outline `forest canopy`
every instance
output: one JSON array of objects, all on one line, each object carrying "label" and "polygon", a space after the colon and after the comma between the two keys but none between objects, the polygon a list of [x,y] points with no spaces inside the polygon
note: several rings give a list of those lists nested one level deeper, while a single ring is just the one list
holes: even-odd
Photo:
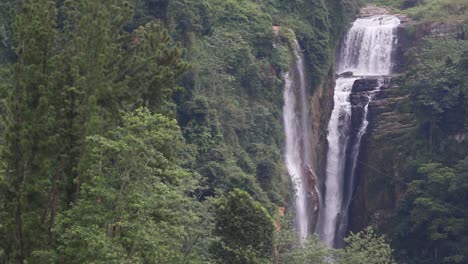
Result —
[{"label": "forest canopy", "polygon": [[[457,39],[424,38],[418,46],[408,52],[408,70],[396,80],[399,92],[409,99],[398,107],[399,114],[408,114],[417,125],[411,132],[400,137],[386,138],[382,149],[405,154],[406,160],[400,166],[405,195],[398,202],[386,237],[371,227],[348,235],[344,249],[331,249],[314,234],[301,243],[297,238],[292,215],[293,184],[287,175],[282,154],[284,137],[282,120],[284,76],[293,62],[292,44],[296,39],[302,48],[311,92],[333,79],[336,50],[343,34],[363,3],[356,0],[40,0],[3,0],[0,5],[0,260],[5,263],[276,263],[395,263],[395,258],[406,263],[465,263],[467,253],[466,216],[468,161],[466,150],[468,52],[465,37]],[[417,1],[411,6],[405,6],[408,1],[375,1],[370,2],[387,5],[408,15],[416,21],[464,20],[468,9],[464,1]]]}]

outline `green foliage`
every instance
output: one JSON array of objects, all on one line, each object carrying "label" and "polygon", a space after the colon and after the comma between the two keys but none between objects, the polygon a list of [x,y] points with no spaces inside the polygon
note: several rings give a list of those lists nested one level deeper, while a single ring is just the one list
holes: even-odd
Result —
[{"label": "green foliage", "polygon": [[345,239],[347,246],[338,253],[341,263],[354,264],[364,263],[375,264],[392,264],[396,263],[392,255],[392,250],[383,237],[376,235],[372,228],[369,227],[362,231],[356,234],[352,233]]},{"label": "green foliage", "polygon": [[399,137],[391,138],[391,142],[398,142],[399,147],[390,147],[388,143],[382,143],[387,148],[395,151],[388,159],[395,157],[406,157],[394,161],[398,167],[389,173],[400,176],[406,185],[404,195],[397,205],[397,212],[389,227],[399,260],[410,263],[466,263],[467,252],[465,248],[466,236],[466,227],[464,223],[466,196],[461,194],[464,190],[465,171],[464,162],[468,153],[465,135],[468,124],[466,117],[468,109],[467,93],[466,58],[467,42],[463,40],[432,38],[423,39],[425,45],[411,51],[408,71],[399,81],[402,91],[410,94],[410,106],[405,111],[415,123],[415,128],[407,131]]},{"label": "green foliage", "polygon": [[397,10],[403,7],[405,2],[408,0],[366,0],[366,2],[375,4],[379,6],[386,6]]},{"label": "green foliage", "polygon": [[[463,185],[459,186],[454,183],[460,180],[455,170],[436,163],[430,163],[422,166],[418,171],[419,179],[412,181],[409,186],[408,191],[401,205],[400,216],[402,221],[399,227],[397,234],[398,241],[405,236],[403,244],[410,245],[418,241],[424,241],[416,250],[411,247],[406,251],[409,257],[416,257],[420,263],[428,262],[435,263],[442,263],[446,262],[455,263],[462,263],[466,258],[462,250],[458,244],[462,244],[465,239],[463,234],[466,228],[463,218],[463,212],[458,207],[461,201],[454,202],[452,192],[458,193],[464,189]],[[462,172],[464,168],[460,168]]]},{"label": "green foliage", "polygon": [[[307,66],[308,64],[310,85],[312,89],[319,85],[322,79],[329,70],[332,63],[334,48],[341,33],[343,28],[339,27],[333,28],[331,23],[336,23],[337,26],[342,24],[342,13],[344,6],[336,5],[330,9],[336,12],[332,14],[325,1],[280,1],[279,10],[274,13],[273,20],[275,23],[285,28],[290,28],[294,31],[301,46],[305,53]],[[303,10],[310,10],[310,12],[300,12]]]},{"label": "green foliage", "polygon": [[208,1],[185,0],[171,0],[168,4],[165,16],[168,22],[168,26],[172,32],[176,32],[185,45],[191,45],[193,40],[194,34],[208,34],[211,30],[211,20],[208,11],[210,5]]},{"label": "green foliage", "polygon": [[389,263],[396,263],[392,254],[393,251],[385,239],[381,236],[377,235],[371,227],[368,227],[364,230],[356,234],[352,233],[345,239],[346,245],[343,249],[333,249],[329,247],[319,239],[317,235],[311,235],[302,243],[298,242],[292,226],[292,222],[288,216],[280,220],[281,227],[277,232],[275,238],[275,263],[280,264],[294,264],[313,263],[322,264],[333,263],[352,264],[369,263],[374,264]]},{"label": "green foliage", "polygon": [[298,240],[293,224],[292,217],[289,215],[280,219],[279,224],[280,228],[278,228],[275,237],[275,242],[274,246],[275,254],[275,259],[274,263],[279,264],[296,264],[311,263],[318,264],[333,263],[334,255],[337,251],[331,248],[320,240],[318,236],[314,234],[309,237],[302,243]]},{"label": "green foliage", "polygon": [[[49,92],[49,78],[48,73],[52,68],[51,59],[46,55],[52,51],[52,42],[55,35],[55,22],[56,8],[49,1],[38,1],[30,3],[25,3],[23,7],[23,15],[16,18],[15,27],[16,42],[21,43],[17,48],[18,62],[12,69],[12,82],[4,88],[9,89],[2,93],[6,98],[6,105],[5,132],[4,145],[2,149],[4,179],[1,183],[3,196],[2,206],[8,213],[2,218],[1,233],[5,236],[2,241],[5,257],[20,262],[35,248],[39,247],[48,242],[46,230],[50,230],[46,223],[45,216],[41,219],[44,207],[47,203],[46,178],[42,175],[37,165],[44,161],[42,166],[47,167],[51,165],[49,160],[44,157],[47,151],[43,150],[35,139],[40,138],[47,141],[51,139],[42,133],[46,132],[51,133],[47,116],[47,99],[43,94]],[[36,151],[40,156],[32,155]]]},{"label": "green foliage", "polygon": [[368,0],[365,2],[376,4],[380,6],[385,6],[391,8],[393,12],[401,12],[408,15],[415,20],[428,21],[446,21],[463,20],[468,18],[468,4],[466,0]]},{"label": "green foliage", "polygon": [[188,69],[190,65],[181,59],[182,51],[180,47],[173,45],[172,40],[168,33],[160,23],[151,22],[143,26],[141,26],[135,30],[132,37],[131,50],[126,66],[126,73],[128,80],[128,86],[137,88],[131,91],[133,101],[130,103],[135,105],[134,98],[141,98],[142,101],[135,104],[140,104],[149,105],[161,112],[173,113],[174,109],[166,105],[171,104],[171,98],[175,84],[176,76],[178,76]]},{"label": "green foliage", "polygon": [[134,6],[134,17],[129,26],[127,26],[131,29],[137,28],[137,27],[146,23],[150,20],[161,19],[165,19],[168,6],[171,1],[169,0],[132,0],[131,2]]},{"label": "green foliage", "polygon": [[[241,3],[237,1],[204,1],[198,4],[193,1],[175,1],[169,4],[169,26],[174,29],[178,39],[182,39],[188,50],[189,60],[193,67],[184,84],[185,90],[178,95],[182,100],[178,101],[178,119],[188,143],[195,146],[198,151],[196,168],[204,177],[207,188],[205,195],[210,196],[216,194],[216,190],[229,191],[235,188],[244,189],[270,209],[272,209],[268,198],[280,203],[285,202],[281,195],[288,191],[282,185],[273,191],[269,188],[272,184],[268,183],[260,187],[255,171],[260,161],[265,160],[275,164],[274,175],[269,176],[272,182],[276,180],[285,181],[281,166],[276,165],[282,162],[280,151],[282,139],[281,114],[283,85],[278,65],[282,63],[282,70],[289,69],[289,61],[284,63],[283,56],[290,56],[289,50],[283,49],[279,55],[272,45],[274,40],[271,17],[262,10],[263,5],[248,1]],[[267,158],[259,159],[251,150],[254,144],[269,146]],[[197,25],[202,28],[187,28],[184,23],[187,19],[200,21]],[[182,14],[187,14],[186,19],[178,19]],[[203,14],[203,22],[198,18]]]},{"label": "green foliage", "polygon": [[[283,82],[283,74],[288,71],[292,60],[291,43],[298,38],[306,56],[310,74],[311,90],[320,83],[323,76],[330,71],[335,43],[344,24],[341,14],[352,15],[357,5],[352,0],[343,5],[321,1],[231,1],[208,0],[200,1],[176,0],[169,3],[165,17],[168,25],[177,40],[181,40],[187,49],[187,57],[192,66],[191,72],[185,75],[182,84],[185,90],[177,94],[178,118],[187,142],[195,147],[197,152],[195,168],[204,178],[207,187],[206,196],[216,195],[217,190],[225,192],[237,188],[243,189],[260,201],[273,213],[274,209],[270,200],[282,206],[289,191],[280,153],[283,136],[281,121]],[[275,24],[280,27],[279,34],[275,35],[272,28]]]},{"label": "green foliage", "polygon": [[464,19],[468,18],[468,3],[464,0],[427,0],[420,3],[420,4],[412,8],[405,10],[405,14],[406,13],[415,19],[422,20],[437,20],[435,21],[444,20],[451,20]]},{"label": "green foliage", "polygon": [[[195,191],[196,178],[178,166],[175,154],[182,143],[182,138],[176,122],[158,114],[151,114],[145,107],[123,116],[122,125],[106,137],[96,136],[88,138],[92,154],[93,162],[86,172],[90,179],[89,183],[83,184],[79,201],[69,210],[60,216],[57,228],[59,232],[58,245],[55,258],[61,263],[85,263],[93,261],[100,263],[183,263],[193,263],[201,260],[203,254],[195,249],[198,245],[187,239],[192,235],[197,235],[197,224],[201,223],[200,204],[186,193]],[[82,247],[85,242],[88,247]]]},{"label": "green foliage", "polygon": [[221,263],[268,263],[272,254],[274,226],[272,218],[264,207],[253,199],[247,192],[235,188],[228,196],[218,201],[215,216],[215,222],[216,224],[214,234],[220,237],[219,241],[215,242],[212,249]]},{"label": "green foliage", "polygon": [[[1,241],[5,261],[21,262],[36,259],[37,253],[54,247],[56,240],[56,220],[59,213],[67,210],[71,202],[75,202],[79,196],[81,186],[89,181],[91,176],[85,173],[92,163],[92,154],[85,137],[103,133],[119,122],[119,110],[125,107],[137,105],[143,101],[157,105],[157,98],[169,102],[174,81],[187,65],[180,60],[181,55],[180,48],[172,46],[172,42],[164,30],[151,28],[159,38],[150,33],[138,35],[141,46],[132,50],[128,49],[131,40],[122,29],[131,18],[131,6],[124,2],[111,0],[98,2],[87,0],[58,2],[45,0],[24,1],[14,23],[17,58],[17,62],[12,68],[12,82],[4,82],[2,96],[6,98],[5,123],[2,128],[6,135],[2,140],[2,169],[5,173],[0,183],[2,191],[2,208],[7,212],[0,226],[0,232],[6,239]],[[146,53],[159,55],[159,66],[142,69],[146,73],[138,76],[140,83],[130,82],[137,74],[127,72],[132,57],[144,57]],[[164,88],[151,103],[144,91],[153,89],[156,93]],[[166,55],[167,61],[162,62],[161,57]],[[157,76],[157,81],[148,81]],[[151,47],[140,48],[144,44]]]},{"label": "green foliage", "polygon": [[5,0],[0,3],[0,62],[1,64],[13,61],[14,56],[13,37],[13,30],[12,26],[14,18],[14,15],[16,4],[15,0]]},{"label": "green foliage", "polygon": [[411,89],[411,98],[415,111],[419,116],[422,126],[427,126],[431,145],[438,130],[442,130],[446,134],[451,134],[456,133],[464,129],[468,124],[465,117],[467,106],[466,94],[468,94],[468,79],[464,73],[463,65],[459,61],[464,51],[468,50],[468,42],[463,40],[452,40],[428,39],[424,48],[415,56],[413,56],[413,66],[408,72],[405,78],[409,81],[405,82]]},{"label": "green foliage", "polygon": [[[274,260],[275,226],[270,213],[288,203],[289,181],[285,174],[281,152],[283,137],[281,122],[283,75],[291,65],[291,42],[297,38],[288,28],[294,29],[306,55],[310,71],[311,89],[319,84],[332,65],[334,45],[347,19],[353,15],[354,1],[335,1],[141,0],[126,1],[112,0],[95,1],[91,0],[27,0],[23,1],[3,1],[0,5],[0,59],[17,63],[1,69],[0,132],[0,257],[4,263],[212,263],[217,260],[229,263],[270,263]],[[327,250],[314,237],[304,250],[295,242],[283,243],[283,255],[298,263],[311,259],[320,262]],[[273,24],[282,26],[278,36],[271,31]],[[8,51],[15,45],[16,57]],[[293,239],[293,230],[289,229],[288,239]],[[18,11],[13,24],[13,14]]]},{"label": "green foliage", "polygon": [[[346,29],[350,22],[354,20],[359,12],[359,9],[363,6],[363,1],[359,0],[330,0],[326,1],[327,6],[330,13],[330,19],[331,29],[330,29],[333,33],[334,40],[337,44],[341,38],[343,33]],[[389,2],[388,0],[384,2]]]}]

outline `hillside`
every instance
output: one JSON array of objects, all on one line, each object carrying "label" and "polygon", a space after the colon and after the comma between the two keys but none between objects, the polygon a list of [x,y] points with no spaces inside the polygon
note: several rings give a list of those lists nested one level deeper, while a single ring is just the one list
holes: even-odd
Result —
[{"label": "hillside", "polygon": [[258,264],[349,263],[465,263],[468,257],[466,220],[468,197],[468,43],[466,39],[468,3],[464,0],[394,0],[390,1],[324,0],[6,0],[0,2],[0,259],[2,263],[206,263]]}]

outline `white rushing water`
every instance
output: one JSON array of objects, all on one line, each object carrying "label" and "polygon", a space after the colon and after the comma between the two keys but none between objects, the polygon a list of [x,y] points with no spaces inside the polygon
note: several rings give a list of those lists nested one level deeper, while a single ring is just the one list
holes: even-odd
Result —
[{"label": "white rushing water", "polygon": [[392,66],[392,53],[395,42],[395,31],[400,22],[398,17],[387,15],[356,19],[351,28],[347,33],[345,37],[340,54],[338,72],[352,71],[356,75],[383,75],[390,74]]},{"label": "white rushing water", "polygon": [[[329,123],[327,140],[328,146],[325,187],[317,230],[322,240],[333,247],[340,244],[347,230],[348,216],[348,210],[351,200],[356,166],[362,137],[365,133],[369,123],[367,119],[369,103],[364,107],[364,118],[354,141],[353,146],[349,146],[350,136],[352,107],[350,101],[353,83],[359,78],[337,78],[336,83],[334,101],[334,108]],[[347,33],[342,44],[338,65],[339,72],[350,72],[361,77],[376,75],[386,75],[391,73],[392,67],[392,52],[396,40],[395,31],[401,20],[394,16],[384,15],[357,19]],[[350,161],[350,173],[346,173],[346,160]],[[373,92],[369,94],[369,102],[372,98]],[[345,180],[345,176],[351,177]]]},{"label": "white rushing water", "polygon": [[286,84],[284,92],[284,100],[283,119],[284,123],[286,140],[285,145],[285,161],[288,172],[291,177],[295,187],[296,197],[295,201],[296,229],[300,240],[302,241],[307,237],[309,230],[309,215],[307,211],[307,202],[306,177],[304,167],[310,161],[311,150],[308,135],[310,135],[309,106],[308,101],[306,80],[304,71],[305,67],[299,43],[296,40],[294,48],[295,59],[294,66],[284,77]]},{"label": "white rushing water", "polygon": [[333,246],[336,228],[340,220],[342,196],[344,192],[344,178],[339,176],[344,176],[346,155],[346,148],[349,138],[349,125],[351,118],[351,104],[349,100],[353,84],[356,78],[341,78],[336,81],[334,100],[334,108],[329,123],[329,129],[327,138],[329,146],[328,151],[326,172],[327,176],[325,183],[326,188],[325,197],[323,201],[322,210],[320,214],[319,230],[322,240],[331,246]]},{"label": "white rushing water", "polygon": [[351,162],[351,167],[348,175],[349,179],[346,187],[345,194],[343,200],[341,217],[336,235],[340,241],[335,241],[335,245],[340,245],[342,241],[340,240],[346,235],[348,224],[348,213],[351,202],[353,191],[355,184],[355,180],[356,170],[358,158],[360,152],[360,148],[363,135],[366,133],[369,123],[368,119],[369,109],[369,105],[372,100],[376,94],[380,89],[383,80],[379,80],[376,89],[368,94],[367,98],[367,102],[363,109],[363,118],[362,123],[357,133],[354,144],[351,146],[351,150],[348,162]]}]

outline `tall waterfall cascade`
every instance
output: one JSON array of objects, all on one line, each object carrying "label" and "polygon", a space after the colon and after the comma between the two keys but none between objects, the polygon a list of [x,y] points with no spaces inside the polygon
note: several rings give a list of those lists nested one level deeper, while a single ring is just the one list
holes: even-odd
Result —
[{"label": "tall waterfall cascade", "polygon": [[333,247],[339,247],[343,245],[343,238],[346,234],[348,226],[348,214],[355,183],[355,172],[357,165],[361,141],[369,125],[368,116],[369,103],[381,84],[376,85],[375,90],[367,94],[367,101],[364,105],[362,119],[359,128],[351,126],[352,112],[352,104],[350,98],[353,91],[353,86],[358,79],[389,75],[392,70],[392,55],[396,41],[396,28],[401,23],[397,17],[389,15],[380,15],[371,17],[357,19],[346,34],[342,43],[338,63],[338,73],[352,72],[352,77],[341,77],[337,79],[334,94],[334,107],[329,122],[327,139],[328,143],[326,170],[326,176],[322,193],[320,216],[316,231],[324,242]]},{"label": "tall waterfall cascade", "polygon": [[[308,95],[304,61],[301,49],[299,44],[296,40],[293,47],[294,55],[294,63],[287,74],[284,75],[285,82],[284,99],[283,118],[285,133],[285,153],[284,153],[287,170],[293,182],[296,196],[295,203],[295,219],[297,235],[302,242],[310,232],[310,216],[314,213],[309,211],[311,196],[316,196],[318,201],[318,196],[309,191],[309,184],[308,177],[314,177],[315,173],[311,173],[310,163],[312,150],[310,140],[311,127],[310,108],[310,104],[308,101],[309,95]],[[311,187],[316,190],[315,186]],[[314,210],[314,205],[311,209]]]}]

